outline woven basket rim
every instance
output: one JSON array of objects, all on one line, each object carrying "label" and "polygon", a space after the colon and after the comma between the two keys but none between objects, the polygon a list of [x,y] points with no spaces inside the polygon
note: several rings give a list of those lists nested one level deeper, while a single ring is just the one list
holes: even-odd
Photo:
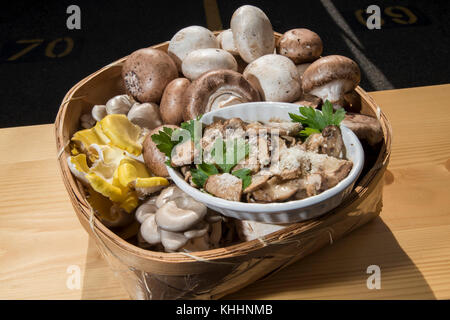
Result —
[{"label": "woven basket rim", "polygon": [[[260,240],[247,241],[221,248],[190,253],[201,259],[213,261],[236,258],[271,244],[276,244],[293,235],[320,226],[326,217],[348,206],[367,192],[368,188],[374,181],[380,171],[387,166],[391,151],[392,128],[386,116],[373,99],[365,90],[358,86],[355,90],[368,104],[378,116],[384,135],[384,142],[374,166],[366,174],[358,183],[347,198],[335,209],[317,219],[310,220],[293,224],[276,232],[267,235]],[[59,153],[63,147],[63,152],[59,154],[58,162],[63,181],[75,210],[81,212],[84,218],[89,222],[90,212],[89,206],[80,189],[82,185],[73,177],[67,164],[67,158],[70,154],[65,147],[67,142],[63,135],[63,124],[68,108],[69,102],[81,97],[74,96],[79,88],[106,70],[120,65],[126,60],[127,56],[107,65],[78,82],[67,92],[61,103],[55,122],[56,147]],[[94,228],[98,234],[108,239],[118,247],[123,250],[141,258],[167,263],[188,263],[194,262],[198,260],[180,253],[169,253],[152,251],[138,247],[121,238],[94,217]],[[151,47],[158,48],[169,45],[167,41]],[[282,35],[275,32],[276,37]]]}]

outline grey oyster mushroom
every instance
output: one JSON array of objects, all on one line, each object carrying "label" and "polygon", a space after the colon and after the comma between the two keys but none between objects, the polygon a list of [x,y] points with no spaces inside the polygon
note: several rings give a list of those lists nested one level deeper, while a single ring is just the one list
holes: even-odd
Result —
[{"label": "grey oyster mushroom", "polygon": [[293,102],[301,96],[302,92],[297,69],[294,63],[288,58],[284,56],[276,54],[267,54],[251,62],[245,69],[243,73],[245,79],[251,83],[253,87],[257,89],[262,99],[266,101],[289,102]]},{"label": "grey oyster mushroom", "polygon": [[90,113],[86,113],[86,114],[81,115],[80,119],[80,123],[81,127],[85,129],[89,129],[95,126],[96,121],[95,120]]},{"label": "grey oyster mushroom", "polygon": [[[134,102],[127,94],[123,94],[125,95],[118,95],[108,100],[106,104],[106,112],[108,115],[113,114],[123,114],[127,115],[132,106]],[[99,112],[103,112],[100,109]]]},{"label": "grey oyster mushroom", "polygon": [[299,28],[297,29],[293,29],[286,32],[279,38],[277,45],[277,53],[285,56],[291,59],[296,64],[300,64],[314,61],[319,58],[323,50],[323,45],[319,36],[314,32],[308,29]]},{"label": "grey oyster mushroom", "polygon": [[344,94],[353,90],[360,83],[360,70],[356,62],[347,57],[336,55],[329,55],[321,58],[313,62],[305,71],[302,77],[302,84],[303,92],[312,94],[322,99],[323,101],[328,100],[333,104],[335,108],[340,108],[344,102]]},{"label": "grey oyster mushroom", "polygon": [[123,227],[129,225],[133,220],[133,214],[131,214],[127,212],[116,204],[113,204],[110,209],[110,213],[108,217],[102,217],[100,218],[103,224],[108,227]]},{"label": "grey oyster mushroom", "polygon": [[94,106],[91,111],[91,114],[93,118],[97,121],[101,121],[107,114],[106,105],[94,105]]},{"label": "grey oyster mushroom", "polygon": [[238,67],[236,60],[233,55],[226,51],[221,49],[213,48],[206,48],[202,49],[198,49],[191,52],[185,58],[182,63],[182,72],[184,76],[192,81],[198,78],[202,74],[209,71],[213,70],[222,69],[226,69],[230,70],[237,71]]},{"label": "grey oyster mushroom", "polygon": [[264,12],[260,9],[254,6],[248,5],[243,5],[234,12],[230,22],[234,43],[241,57],[245,62],[250,63],[260,57],[274,52],[275,41],[274,34],[270,21]]},{"label": "grey oyster mushroom", "polygon": [[154,246],[162,245],[165,251],[169,252],[182,251],[196,251],[207,250],[218,246],[222,233],[221,229],[222,217],[217,214],[208,212],[206,206],[195,200],[175,186],[170,186],[162,191],[159,196],[150,199],[139,207],[136,211],[136,219],[142,223],[140,229],[140,237],[150,244]]},{"label": "grey oyster mushroom", "polygon": [[198,49],[209,48],[220,48],[219,43],[217,39],[213,33],[209,30],[201,26],[189,26],[178,31],[172,38],[169,43],[168,49],[168,53],[175,63],[179,72],[181,69],[182,63],[189,53],[193,51]]},{"label": "grey oyster mushroom", "polygon": [[147,128],[147,129],[151,130],[162,125],[162,119],[161,119],[158,105],[154,103],[134,103],[127,115],[128,119],[133,123],[143,128]]}]

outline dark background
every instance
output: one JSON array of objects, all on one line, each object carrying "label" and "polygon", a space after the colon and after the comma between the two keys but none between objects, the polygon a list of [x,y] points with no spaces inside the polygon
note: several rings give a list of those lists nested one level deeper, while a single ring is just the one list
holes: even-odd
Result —
[{"label": "dark background", "polygon": [[[10,1],[3,3],[0,12],[0,40],[1,100],[0,127],[6,127],[50,123],[54,121],[60,103],[66,92],[77,82],[103,66],[138,49],[169,40],[179,29],[191,25],[201,25],[207,27],[204,2],[211,3],[211,1],[71,1]],[[326,0],[254,1],[216,0],[224,30],[229,27],[229,22],[233,11],[243,4],[252,4],[261,8],[271,20],[274,30],[280,32],[299,27],[309,28],[320,35],[324,44],[324,55],[339,54],[350,57],[359,63],[362,70],[361,86],[368,91],[450,83],[449,52],[450,31],[449,24],[449,1],[381,1],[377,0],[337,1]],[[369,30],[355,18],[358,10],[364,10],[371,4],[379,5],[384,23],[381,30]],[[81,7],[81,30],[68,30],[66,26],[67,15],[66,10],[71,3]],[[65,36],[73,40],[73,49],[63,57],[51,57],[62,54],[66,48]],[[22,50],[35,46],[25,54]]]}]

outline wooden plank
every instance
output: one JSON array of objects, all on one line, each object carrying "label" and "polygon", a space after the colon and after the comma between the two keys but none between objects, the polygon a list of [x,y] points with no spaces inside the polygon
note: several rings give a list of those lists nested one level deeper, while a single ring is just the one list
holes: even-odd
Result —
[{"label": "wooden plank", "polygon": [[[435,86],[376,92],[371,94],[391,121],[394,133],[392,155],[385,181],[383,212],[379,218],[332,245],[292,265],[267,279],[259,281],[228,297],[234,299],[391,299],[450,299],[450,198],[448,192],[450,185],[450,140],[446,129],[450,119],[450,85]],[[0,299],[126,299],[128,296],[77,220],[67,196],[58,171],[52,125],[0,129],[0,238]],[[381,290],[367,290],[367,267],[373,264],[381,266]],[[80,290],[71,290],[65,285],[68,278],[67,268],[72,265],[80,266],[82,280]]]}]

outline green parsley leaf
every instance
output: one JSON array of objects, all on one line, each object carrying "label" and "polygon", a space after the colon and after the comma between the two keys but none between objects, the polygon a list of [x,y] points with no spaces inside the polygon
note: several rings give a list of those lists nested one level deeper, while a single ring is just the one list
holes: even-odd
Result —
[{"label": "green parsley leaf", "polygon": [[242,188],[243,190],[247,188],[251,183],[251,170],[246,168],[243,168],[232,172],[232,176],[233,175],[241,179],[242,181]]},{"label": "green parsley leaf", "polygon": [[207,179],[208,179],[209,175],[201,169],[199,168],[195,169],[191,169],[192,180],[195,184],[201,188],[203,188],[205,184]]},{"label": "green parsley leaf", "polygon": [[[249,143],[242,144],[243,140],[234,139],[231,143],[226,143],[220,138],[215,141],[215,146],[211,153],[216,163],[223,173],[230,173],[230,172],[234,166],[243,159],[249,154],[250,148]],[[220,150],[221,147],[223,151],[222,154],[216,154],[215,150]],[[238,151],[243,147],[244,147],[243,153]],[[231,151],[233,154],[229,155]],[[230,161],[231,159],[231,163],[226,163]],[[227,146],[230,147],[228,150]]]},{"label": "green parsley leaf", "polygon": [[160,130],[158,134],[153,134],[151,137],[153,141],[156,145],[159,150],[166,155],[170,160],[172,148],[182,140],[176,141],[172,141],[172,138],[173,128],[163,127],[163,130]]},{"label": "green parsley leaf", "polygon": [[326,127],[330,125],[334,125],[339,126],[341,122],[345,117],[345,110],[341,108],[337,110],[333,114],[333,106],[330,101],[326,100],[322,106],[322,112],[311,107],[301,106],[299,108],[299,114],[289,113],[289,115],[292,121],[301,123],[305,129],[300,131],[299,135],[304,138],[305,138],[314,133],[320,133]]}]

